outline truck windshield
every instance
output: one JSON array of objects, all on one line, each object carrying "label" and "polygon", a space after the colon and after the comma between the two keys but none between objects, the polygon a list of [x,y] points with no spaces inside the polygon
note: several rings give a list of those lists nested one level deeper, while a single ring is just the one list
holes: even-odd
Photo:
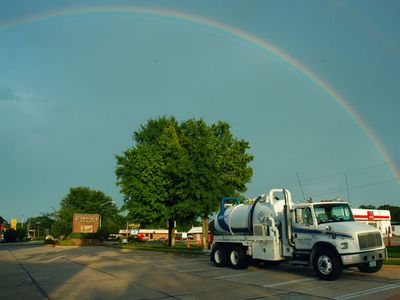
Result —
[{"label": "truck windshield", "polygon": [[341,222],[354,221],[354,219],[350,208],[347,203],[340,204],[336,203],[335,204],[331,203],[332,204],[326,203],[328,204],[318,204],[314,205],[314,209],[318,224],[328,223],[335,222]]}]

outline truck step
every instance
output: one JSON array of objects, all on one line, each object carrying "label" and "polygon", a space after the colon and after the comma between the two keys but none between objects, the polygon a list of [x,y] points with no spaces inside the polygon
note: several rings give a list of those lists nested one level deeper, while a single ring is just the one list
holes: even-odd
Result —
[{"label": "truck step", "polygon": [[294,265],[298,265],[307,266],[309,265],[309,261],[295,260],[291,261],[290,260],[290,264]]}]

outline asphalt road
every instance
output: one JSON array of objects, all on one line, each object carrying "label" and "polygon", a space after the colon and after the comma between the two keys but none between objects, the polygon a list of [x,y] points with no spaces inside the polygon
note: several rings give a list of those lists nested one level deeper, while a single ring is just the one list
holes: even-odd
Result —
[{"label": "asphalt road", "polygon": [[384,266],[380,272],[373,274],[360,273],[357,269],[346,270],[340,279],[332,282],[322,281],[309,268],[295,267],[285,263],[273,268],[251,266],[245,270],[235,270],[228,268],[216,268],[209,260],[208,256],[185,256],[167,253],[118,249],[106,247],[48,247],[36,245],[32,246],[8,246],[4,244],[0,246],[0,299],[297,299],[400,299],[400,266]]}]

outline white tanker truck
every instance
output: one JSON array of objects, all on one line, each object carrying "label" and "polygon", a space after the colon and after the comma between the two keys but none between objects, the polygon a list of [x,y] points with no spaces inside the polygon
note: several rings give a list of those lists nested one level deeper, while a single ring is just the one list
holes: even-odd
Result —
[{"label": "white tanker truck", "polygon": [[[211,248],[211,259],[217,267],[230,266],[235,269],[246,268],[251,260],[270,265],[276,265],[289,259],[292,263],[308,266],[312,265],[317,275],[323,280],[334,280],[341,276],[343,268],[356,266],[362,272],[372,273],[381,270],[386,251],[381,232],[372,226],[355,222],[349,204],[342,201],[323,200],[318,202],[292,203],[290,191],[283,189],[273,189],[266,195],[259,196],[248,204],[240,204],[239,198],[222,198],[221,209],[213,218],[210,226],[214,236]],[[232,205],[233,200],[236,204]]]}]

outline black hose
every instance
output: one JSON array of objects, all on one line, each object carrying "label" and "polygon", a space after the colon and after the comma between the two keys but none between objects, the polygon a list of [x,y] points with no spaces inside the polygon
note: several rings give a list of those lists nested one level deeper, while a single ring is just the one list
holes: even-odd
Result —
[{"label": "black hose", "polygon": [[248,220],[248,225],[249,235],[253,235],[253,216],[255,208],[255,207],[260,200],[262,199],[262,196],[258,196],[254,202],[253,203],[249,213]]}]

